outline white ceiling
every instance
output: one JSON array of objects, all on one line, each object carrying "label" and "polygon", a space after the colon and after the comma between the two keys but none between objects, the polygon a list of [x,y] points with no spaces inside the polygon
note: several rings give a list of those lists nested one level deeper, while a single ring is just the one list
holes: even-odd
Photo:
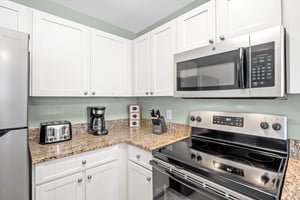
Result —
[{"label": "white ceiling", "polygon": [[194,1],[195,0],[51,0],[62,5],[73,9],[90,16],[95,17],[102,20],[130,31],[136,33],[155,23],[156,22],[174,12]]}]

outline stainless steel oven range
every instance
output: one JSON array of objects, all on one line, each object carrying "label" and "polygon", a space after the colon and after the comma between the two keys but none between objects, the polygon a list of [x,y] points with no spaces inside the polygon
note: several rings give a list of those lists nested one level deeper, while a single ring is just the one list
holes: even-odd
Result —
[{"label": "stainless steel oven range", "polygon": [[190,125],[192,128],[192,134],[190,138],[172,144],[159,149],[153,152],[153,159],[151,163],[153,167],[153,200],[222,200],[226,199],[233,200],[276,200],[280,199],[281,192],[288,159],[287,122],[287,117],[285,116],[245,113],[211,112],[209,111],[193,111],[190,115]]}]

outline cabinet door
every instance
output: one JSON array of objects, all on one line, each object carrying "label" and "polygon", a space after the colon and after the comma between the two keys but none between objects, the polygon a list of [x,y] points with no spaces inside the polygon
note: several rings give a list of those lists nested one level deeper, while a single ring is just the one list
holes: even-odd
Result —
[{"label": "cabinet door", "polygon": [[142,200],[140,199],[147,200],[151,200],[153,199],[152,188],[152,172],[140,166],[133,163],[134,162],[129,161],[128,164],[128,199],[131,200]]},{"label": "cabinet door", "polygon": [[281,25],[281,0],[216,0],[217,26],[217,37],[218,41],[238,36],[263,29]]},{"label": "cabinet door", "polygon": [[73,175],[58,179],[42,185],[36,187],[36,200],[83,200],[85,199],[84,194],[85,182],[84,178],[83,173],[78,173]]},{"label": "cabinet door", "polygon": [[148,33],[134,40],[133,44],[134,46],[134,77],[133,92],[135,96],[146,96],[150,94],[150,42],[150,34]]},{"label": "cabinet door", "polygon": [[298,0],[285,0],[284,3],[283,15],[284,17],[284,25],[286,28],[286,55],[287,63],[286,61],[287,67],[287,92],[291,94],[299,94],[300,92],[300,81],[299,77],[300,71],[299,63],[300,41],[299,32],[300,34],[300,24],[298,20],[300,19],[300,14],[299,10],[300,6],[300,1]]},{"label": "cabinet door", "polygon": [[3,27],[17,31],[26,32],[28,33],[27,26],[27,8],[24,6],[20,5],[8,0],[0,0],[0,26]]},{"label": "cabinet door", "polygon": [[180,52],[207,45],[215,40],[215,0],[210,0],[210,1],[188,12],[177,18],[177,35],[178,33],[177,39],[178,51]]},{"label": "cabinet door", "polygon": [[173,82],[174,78],[173,69],[173,64],[174,60],[173,56],[176,50],[176,39],[175,22],[173,21],[162,26],[158,28],[151,32],[151,89],[150,94],[156,96],[173,96]]},{"label": "cabinet door", "polygon": [[89,87],[89,30],[85,26],[57,17],[38,11],[33,11],[33,55],[32,78],[31,82],[32,86],[32,96],[81,96],[88,95]]},{"label": "cabinet door", "polygon": [[99,166],[92,169],[86,171],[86,200],[117,200],[119,195],[118,188],[118,167],[117,161],[114,161],[114,162]]},{"label": "cabinet door", "polygon": [[123,38],[106,33],[101,31],[93,30],[92,32],[91,43],[92,47],[91,52],[91,96],[132,96],[132,79],[131,60],[131,56],[132,46],[131,41]]}]

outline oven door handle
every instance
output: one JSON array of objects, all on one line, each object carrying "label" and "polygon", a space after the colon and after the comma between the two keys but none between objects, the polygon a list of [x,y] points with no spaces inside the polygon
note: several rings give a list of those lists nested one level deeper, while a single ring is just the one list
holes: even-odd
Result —
[{"label": "oven door handle", "polygon": [[[163,174],[182,184],[191,189],[206,197],[209,197],[210,199],[219,200],[223,200],[225,199],[211,192],[207,191],[201,186],[195,187],[190,185],[197,185],[194,183],[190,182],[187,180],[181,178],[179,179],[174,175],[170,172],[167,171],[158,165],[155,161],[151,160],[150,159],[150,164],[157,170]],[[180,170],[180,169],[175,166],[174,167],[176,168]]]},{"label": "oven door handle", "polygon": [[239,88],[244,89],[245,89],[245,78],[244,67],[245,69],[244,64],[245,66],[244,57],[245,51],[243,47],[242,47],[237,51],[239,51],[238,64],[237,62],[238,66],[237,65],[238,84]]}]

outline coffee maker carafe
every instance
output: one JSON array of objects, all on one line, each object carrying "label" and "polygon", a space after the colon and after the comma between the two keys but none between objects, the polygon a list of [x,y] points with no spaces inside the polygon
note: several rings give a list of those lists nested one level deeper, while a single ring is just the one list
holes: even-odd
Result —
[{"label": "coffee maker carafe", "polygon": [[89,125],[89,132],[95,135],[103,135],[108,133],[108,131],[105,126],[105,120],[104,116],[105,112],[105,107],[99,106],[95,107],[88,107]]}]

